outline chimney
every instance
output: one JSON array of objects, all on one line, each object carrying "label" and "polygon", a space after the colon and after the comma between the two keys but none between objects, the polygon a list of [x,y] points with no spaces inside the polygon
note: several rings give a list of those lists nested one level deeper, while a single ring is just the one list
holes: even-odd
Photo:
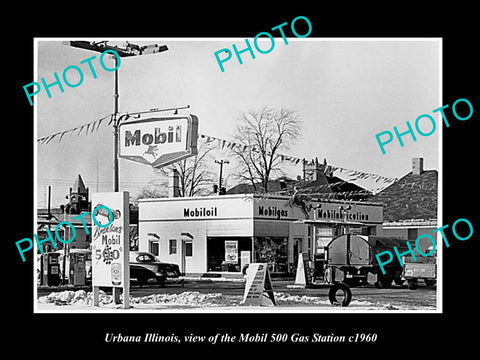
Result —
[{"label": "chimney", "polygon": [[424,172],[423,163],[423,158],[419,157],[421,158],[413,158],[412,161],[412,174],[415,175],[420,175]]},{"label": "chimney", "polygon": [[179,175],[177,170],[175,169],[173,169],[172,174],[170,177],[169,182],[169,197],[179,197]]}]

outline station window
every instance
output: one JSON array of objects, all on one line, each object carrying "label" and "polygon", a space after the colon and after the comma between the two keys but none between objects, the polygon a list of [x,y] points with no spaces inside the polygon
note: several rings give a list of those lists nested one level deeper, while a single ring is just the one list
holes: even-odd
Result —
[{"label": "station window", "polygon": [[287,248],[288,238],[284,237],[255,237],[255,258],[259,260],[259,262],[267,262],[269,266],[271,272],[280,273],[285,273],[288,271],[288,267]]},{"label": "station window", "polygon": [[170,239],[169,242],[169,255],[176,254],[177,254],[177,240],[175,239]]},{"label": "station window", "polygon": [[248,251],[250,254],[252,250],[252,239],[249,237],[207,237],[207,263],[208,271],[235,272],[241,272],[241,255],[242,251]]},{"label": "station window", "polygon": [[159,244],[158,240],[150,240],[149,248],[149,252],[156,256],[160,255],[159,254]]},{"label": "station window", "polygon": [[193,256],[193,243],[191,242],[185,242],[185,256],[189,256],[189,257]]},{"label": "station window", "polygon": [[328,226],[317,226],[315,230],[315,247],[316,249],[315,254],[323,254],[325,248],[329,242],[333,239],[334,235],[334,230],[332,227]]}]

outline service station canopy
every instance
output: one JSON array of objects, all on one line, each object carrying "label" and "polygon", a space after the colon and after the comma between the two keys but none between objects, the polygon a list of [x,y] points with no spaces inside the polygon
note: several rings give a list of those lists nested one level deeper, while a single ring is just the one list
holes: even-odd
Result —
[{"label": "service station canopy", "polygon": [[171,115],[126,122],[119,125],[119,137],[120,147],[119,156],[125,159],[149,165],[158,168],[171,164],[197,154],[198,124],[198,117],[192,114],[186,115]]}]

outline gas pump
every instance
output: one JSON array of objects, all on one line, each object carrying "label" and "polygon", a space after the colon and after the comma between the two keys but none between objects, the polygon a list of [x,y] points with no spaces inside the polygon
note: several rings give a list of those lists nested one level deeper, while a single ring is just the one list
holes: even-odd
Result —
[{"label": "gas pump", "polygon": [[58,286],[61,280],[60,273],[59,254],[55,253],[42,253],[41,270],[41,284],[49,286]]},{"label": "gas pump", "polygon": [[86,277],[86,255],[82,253],[77,253],[71,252],[70,255],[69,268],[70,266],[69,273],[69,284],[74,285],[85,285]]}]

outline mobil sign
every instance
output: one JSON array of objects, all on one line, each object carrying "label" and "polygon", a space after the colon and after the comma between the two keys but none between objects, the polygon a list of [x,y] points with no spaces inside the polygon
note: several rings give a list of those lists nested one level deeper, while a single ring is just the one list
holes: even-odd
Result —
[{"label": "mobil sign", "polygon": [[157,168],[171,164],[197,154],[198,123],[198,119],[195,115],[189,114],[187,115],[171,115],[163,117],[151,118],[122,123],[119,127],[120,157],[129,160],[150,165]]}]

